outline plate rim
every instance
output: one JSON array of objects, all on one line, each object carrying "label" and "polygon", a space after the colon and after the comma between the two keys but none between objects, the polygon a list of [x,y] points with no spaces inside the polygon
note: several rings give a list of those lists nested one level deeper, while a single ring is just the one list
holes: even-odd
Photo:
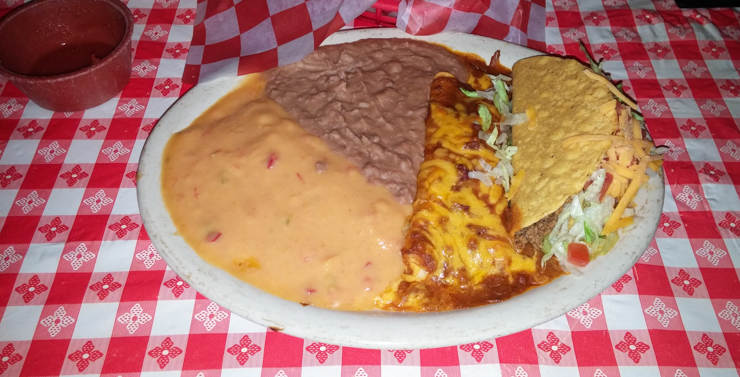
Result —
[{"label": "plate rim", "polygon": [[[655,234],[662,209],[665,189],[662,175],[653,174],[649,183],[650,189],[640,191],[641,199],[653,207],[644,220],[650,226],[635,239],[629,238],[631,247],[621,259],[617,253],[628,247],[621,239],[613,251],[589,264],[581,277],[567,274],[544,286],[535,288],[501,303],[439,313],[345,312],[300,305],[263,292],[200,259],[176,232],[165,207],[160,192],[161,153],[170,135],[184,128],[207,107],[239,85],[244,77],[223,77],[193,87],[166,111],[148,137],[142,150],[137,181],[137,198],[143,223],[153,244],[169,267],[195,290],[232,313],[262,326],[301,338],[344,346],[379,349],[416,349],[457,345],[495,338],[531,328],[558,317],[583,304],[603,291],[629,271],[649,245]],[[427,36],[411,36],[398,29],[359,29],[336,32],[322,44],[335,44],[368,38],[410,38],[445,44],[455,42],[453,49],[468,52],[470,44],[481,51],[500,50],[504,64],[514,56],[523,58],[543,53],[507,42],[459,32],[448,32]],[[535,317],[517,308],[521,306],[531,310],[541,309],[543,299],[551,306]],[[565,292],[571,295],[567,302],[558,302],[543,296]],[[589,282],[589,286],[579,292],[569,290],[568,282]],[[614,268],[616,258],[619,273],[612,272],[595,279],[595,273]],[[512,314],[516,316],[517,321],[494,322]]]}]

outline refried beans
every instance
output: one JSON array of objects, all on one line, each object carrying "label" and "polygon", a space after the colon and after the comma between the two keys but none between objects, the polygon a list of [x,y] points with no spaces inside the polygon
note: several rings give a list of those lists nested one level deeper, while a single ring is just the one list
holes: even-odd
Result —
[{"label": "refried beans", "polygon": [[332,151],[345,157],[359,168],[362,175],[371,183],[387,187],[400,203],[408,204],[413,201],[416,191],[416,179],[423,156],[425,125],[428,108],[429,86],[437,72],[450,72],[462,81],[467,81],[469,74],[461,58],[444,47],[423,42],[405,39],[368,39],[352,43],[321,47],[299,62],[265,72],[267,84],[265,94],[284,108],[304,129],[324,140]]}]

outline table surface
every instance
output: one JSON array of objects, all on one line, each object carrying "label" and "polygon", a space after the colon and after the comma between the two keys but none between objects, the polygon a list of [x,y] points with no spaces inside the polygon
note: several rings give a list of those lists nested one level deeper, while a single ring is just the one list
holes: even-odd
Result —
[{"label": "table surface", "polygon": [[[654,241],[633,269],[603,293],[565,315],[527,331],[478,343],[424,350],[367,350],[324,344],[271,331],[232,314],[196,292],[166,266],[144,231],[137,204],[135,176],[141,148],[160,115],[189,88],[181,79],[192,37],[196,0],[131,0],[128,4],[136,18],[132,80],[120,95],[95,109],[63,114],[40,109],[5,79],[0,79],[0,256],[0,375],[223,376],[576,376],[737,376],[740,369],[740,200],[737,189],[740,184],[740,13],[735,10],[678,9],[672,0],[627,2],[623,0],[586,1],[549,0],[542,11],[548,53],[581,56],[577,41],[584,40],[604,66],[640,104],[656,143],[671,147],[665,158],[666,195],[663,215]],[[5,10],[18,2],[5,0]]]}]

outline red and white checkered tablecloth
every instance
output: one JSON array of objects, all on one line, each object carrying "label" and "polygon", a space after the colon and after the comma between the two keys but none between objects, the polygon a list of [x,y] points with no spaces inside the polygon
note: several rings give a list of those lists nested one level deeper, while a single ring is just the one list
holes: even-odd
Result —
[{"label": "red and white checkered tablecloth", "polygon": [[[528,14],[515,9],[510,20],[525,13],[529,23],[546,22],[545,37],[548,52],[582,57],[577,41],[584,41],[596,57],[640,104],[655,141],[671,147],[665,159],[666,194],[664,212],[656,237],[638,264],[613,286],[580,307],[552,321],[523,332],[478,343],[423,350],[366,350],[318,343],[265,329],[226,311],[188,286],[159,257],[141,224],[137,203],[135,178],[138,157],[146,137],[165,110],[190,87],[182,82],[196,17],[196,0],[130,0],[128,4],[136,18],[132,80],[120,95],[95,109],[73,113],[56,113],[40,109],[5,79],[0,79],[0,254],[0,376],[104,375],[109,376],[448,376],[670,376],[738,376],[740,365],[740,177],[740,11],[678,9],[673,1],[575,0],[531,1]],[[0,15],[21,1],[5,0]],[[461,19],[452,9],[446,26]],[[530,43],[536,32],[518,41]],[[294,1],[274,1],[286,7]]]},{"label": "red and white checkered tablecloth", "polygon": [[242,75],[298,61],[314,49],[329,35],[343,27],[354,27],[354,19],[359,27],[369,26],[362,11],[372,4],[376,13],[377,26],[388,25],[391,18],[382,15],[393,10],[397,17],[396,26],[409,34],[426,35],[447,31],[460,31],[508,41],[544,51],[545,7],[543,0],[464,1],[432,0],[401,1],[397,0],[331,0],[259,0],[248,2],[232,0],[199,0],[197,16],[183,80],[188,83],[209,81],[217,77]]}]

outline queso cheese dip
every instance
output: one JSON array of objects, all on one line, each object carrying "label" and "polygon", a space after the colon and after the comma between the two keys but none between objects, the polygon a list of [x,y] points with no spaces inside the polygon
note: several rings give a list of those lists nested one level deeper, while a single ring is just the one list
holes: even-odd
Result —
[{"label": "queso cheese dip", "polygon": [[203,259],[242,280],[267,292],[289,300],[321,307],[344,310],[369,310],[375,308],[374,299],[402,274],[404,266],[399,252],[404,241],[402,230],[405,219],[411,212],[411,206],[399,203],[387,188],[368,183],[353,163],[331,151],[325,142],[300,127],[282,107],[263,95],[265,83],[260,75],[248,76],[243,86],[221,99],[187,128],[171,136],[163,155],[162,192],[168,211],[180,234]]}]

